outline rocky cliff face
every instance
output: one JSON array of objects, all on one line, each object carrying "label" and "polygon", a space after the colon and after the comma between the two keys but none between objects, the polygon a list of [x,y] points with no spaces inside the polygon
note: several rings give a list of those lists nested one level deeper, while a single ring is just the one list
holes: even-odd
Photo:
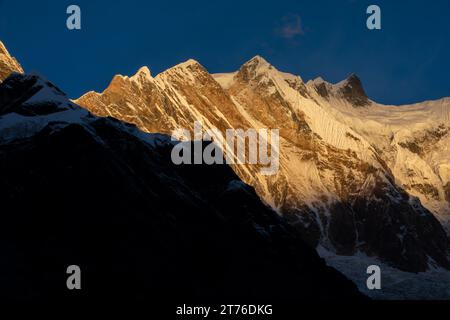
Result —
[{"label": "rocky cliff face", "polygon": [[[312,246],[320,244],[337,253],[352,254],[360,250],[379,257],[401,269],[411,271],[423,271],[433,264],[448,267],[447,254],[447,235],[436,217],[443,221],[449,213],[444,188],[446,177],[441,175],[439,180],[424,179],[420,182],[406,183],[402,172],[414,165],[414,177],[421,176],[424,165],[417,169],[416,161],[401,163],[406,149],[396,139],[391,121],[396,121],[398,107],[381,106],[368,99],[360,80],[354,75],[334,86],[320,79],[305,84],[300,77],[279,71],[258,55],[242,66],[238,71],[228,74],[211,75],[197,62],[190,60],[153,77],[147,69],[141,70],[133,77],[116,76],[104,93],[89,92],[75,102],[100,116],[109,115],[134,124],[144,131],[168,133],[177,128],[192,129],[194,121],[201,121],[206,128],[217,128],[223,132],[227,129],[267,128],[280,130],[280,169],[276,175],[266,176],[260,173],[257,165],[232,165],[233,169],[242,180],[254,187],[260,198],[285,217]],[[440,131],[436,133],[433,125],[426,128],[433,132],[429,138],[414,142],[435,150],[434,157],[443,165],[430,169],[436,177],[436,171],[443,172],[447,159],[443,152],[439,153],[437,144],[444,144],[449,135]],[[447,117],[441,118],[442,127],[448,124],[449,104],[441,104],[438,108],[432,103],[422,108],[424,113],[442,112]],[[418,107],[401,107],[408,116],[417,113]],[[409,128],[416,126],[415,119],[398,124]],[[439,210],[435,210],[434,203],[440,203]],[[424,161],[429,168],[433,165]]]}]

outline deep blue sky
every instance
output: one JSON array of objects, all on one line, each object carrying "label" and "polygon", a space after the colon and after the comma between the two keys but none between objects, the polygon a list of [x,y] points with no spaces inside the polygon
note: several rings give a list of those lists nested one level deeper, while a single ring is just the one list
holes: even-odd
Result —
[{"label": "deep blue sky", "polygon": [[[370,97],[381,102],[398,104],[450,96],[450,0],[401,0],[379,1],[352,0],[232,1],[189,1],[183,0],[161,1],[116,0],[112,1],[88,0],[21,1],[0,0],[0,38],[28,71],[36,71],[44,75],[74,98],[89,90],[103,91],[115,73],[131,75],[142,65],[148,65],[154,75],[188,58],[195,58],[211,72],[226,72],[235,70],[254,55],[259,54],[281,70],[301,75],[306,80],[320,76],[331,82],[338,82],[354,71],[360,76]],[[366,9],[369,4],[378,4],[382,10],[382,31],[369,31],[366,27]],[[78,4],[82,11],[82,31],[69,31],[66,27],[66,7],[71,4]]]}]

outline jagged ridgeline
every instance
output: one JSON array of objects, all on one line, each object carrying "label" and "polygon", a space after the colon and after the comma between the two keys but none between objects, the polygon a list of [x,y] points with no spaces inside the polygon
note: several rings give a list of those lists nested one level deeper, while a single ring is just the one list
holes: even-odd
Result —
[{"label": "jagged ridgeline", "polygon": [[[99,116],[111,116],[136,125],[143,131],[169,133],[178,128],[192,128],[195,121],[202,121],[205,128],[217,128],[223,132],[228,128],[280,129],[280,169],[275,176],[263,176],[254,165],[234,165],[233,169],[243,181],[253,186],[262,200],[283,215],[313,247],[320,245],[339,254],[352,254],[361,251],[377,256],[401,269],[409,271],[424,271],[434,264],[447,267],[447,235],[441,224],[447,225],[450,210],[446,190],[450,174],[448,145],[450,141],[449,129],[450,100],[446,99],[409,106],[384,106],[370,100],[366,95],[360,79],[355,75],[337,84],[331,84],[319,78],[305,84],[300,77],[279,71],[258,55],[246,63],[237,72],[210,75],[197,61],[189,60],[152,77],[148,68],[142,68],[132,77],[117,75],[103,93],[89,92],[75,102]],[[427,152],[418,153],[408,147],[411,139],[418,142]],[[424,124],[424,113],[429,120]]]},{"label": "jagged ridgeline", "polygon": [[[314,248],[318,246],[336,254],[351,255],[361,252],[377,257],[395,267],[407,271],[424,271],[436,266],[448,268],[448,224],[450,213],[450,98],[404,106],[381,105],[367,97],[361,81],[355,74],[334,85],[320,78],[305,83],[300,77],[279,71],[258,55],[235,72],[220,74],[211,74],[195,60],[188,60],[153,77],[147,67],[143,67],[132,77],[116,75],[103,93],[89,92],[73,102],[99,117],[111,117],[135,125],[143,132],[169,134],[180,127],[192,130],[195,122],[200,120],[205,129],[216,128],[223,133],[228,129],[280,129],[280,161],[278,173],[270,176],[262,175],[258,167],[251,165],[231,165],[232,170],[243,182],[253,187],[261,200],[288,221],[290,230]],[[39,122],[12,121],[22,108],[37,113],[36,103],[46,94],[38,93],[32,98],[31,109],[22,99],[10,100],[9,115],[2,116],[0,134],[6,141]],[[4,48],[0,57],[5,65],[4,70],[23,72]],[[9,116],[14,126],[2,120]],[[59,121],[60,112],[51,115]]]}]

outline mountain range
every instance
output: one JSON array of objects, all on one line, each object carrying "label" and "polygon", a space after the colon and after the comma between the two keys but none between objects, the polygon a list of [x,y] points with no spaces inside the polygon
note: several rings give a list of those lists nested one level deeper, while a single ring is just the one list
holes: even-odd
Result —
[{"label": "mountain range", "polygon": [[447,256],[448,247],[446,231],[442,225],[446,225],[449,217],[449,156],[450,100],[446,99],[410,106],[384,106],[371,101],[366,95],[360,80],[355,74],[335,86],[320,79],[304,83],[300,77],[279,71],[262,58],[257,55],[233,73],[211,75],[197,61],[189,60],[152,77],[148,68],[143,66],[133,77],[115,76],[103,93],[89,92],[74,101],[98,116],[109,116],[134,124],[146,132],[170,133],[177,128],[193,128],[194,121],[201,121],[206,128],[217,128],[223,132],[228,129],[268,128],[280,130],[280,169],[275,176],[263,176],[255,165],[232,165],[235,171],[243,181],[254,187],[261,199],[286,218],[313,247],[320,245],[339,254],[350,255],[360,251],[377,256],[403,270],[412,271],[425,271],[432,265],[449,267]]},{"label": "mountain range", "polygon": [[[231,165],[237,180],[251,186],[265,207],[271,208],[295,237],[299,237],[312,248],[321,248],[338,255],[355,256],[361,253],[374,257],[402,271],[422,272],[435,268],[449,269],[450,169],[450,98],[404,106],[390,106],[377,103],[368,97],[359,78],[354,74],[336,85],[319,78],[305,83],[299,76],[279,71],[259,55],[254,57],[233,73],[211,74],[198,62],[190,59],[153,77],[147,67],[141,67],[134,76],[116,75],[103,93],[90,92],[70,102],[60,90],[39,76],[18,76],[24,71],[1,44],[0,49],[0,81],[5,80],[0,91],[1,112],[0,135],[2,143],[9,148],[18,146],[16,141],[26,139],[41,132],[58,131],[59,123],[78,122],[78,114],[84,112],[79,106],[89,111],[85,116],[95,122],[119,125],[110,118],[134,125],[143,133],[169,135],[176,129],[185,128],[192,130],[195,121],[200,121],[205,128],[216,128],[223,132],[229,129],[280,129],[280,166],[276,175],[262,175],[256,165]],[[67,104],[72,111],[59,110],[61,103]],[[20,93],[17,97],[11,94],[9,87]],[[138,157],[134,145],[132,156]]]},{"label": "mountain range", "polygon": [[[321,300],[362,301],[366,300],[353,283],[325,263],[288,223],[261,201],[252,187],[246,185],[227,165],[174,165],[170,156],[174,143],[168,135],[143,133],[134,126],[109,117],[98,117],[70,101],[60,89],[41,76],[12,73],[0,85],[0,189],[2,208],[0,230],[0,249],[4,263],[0,264],[1,297],[6,301],[50,302],[63,301],[72,305],[78,302],[155,302],[155,310],[164,303],[221,303],[225,301],[258,302]],[[82,287],[78,293],[66,289],[66,268],[74,263],[82,269]]]}]

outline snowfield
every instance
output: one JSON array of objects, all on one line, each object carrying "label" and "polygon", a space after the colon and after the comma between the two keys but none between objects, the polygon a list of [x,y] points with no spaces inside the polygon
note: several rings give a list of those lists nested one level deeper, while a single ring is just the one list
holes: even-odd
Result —
[{"label": "snowfield", "polygon": [[[382,300],[450,300],[450,271],[436,267],[432,267],[427,272],[415,273],[404,272],[391,267],[374,257],[370,257],[361,252],[353,256],[341,256],[331,252],[320,246],[317,249],[320,256],[326,260],[327,264],[341,272],[356,284],[360,291],[373,299]],[[366,281],[369,276],[366,272],[368,266],[377,264],[381,269],[381,290],[369,290],[366,285]]]}]

